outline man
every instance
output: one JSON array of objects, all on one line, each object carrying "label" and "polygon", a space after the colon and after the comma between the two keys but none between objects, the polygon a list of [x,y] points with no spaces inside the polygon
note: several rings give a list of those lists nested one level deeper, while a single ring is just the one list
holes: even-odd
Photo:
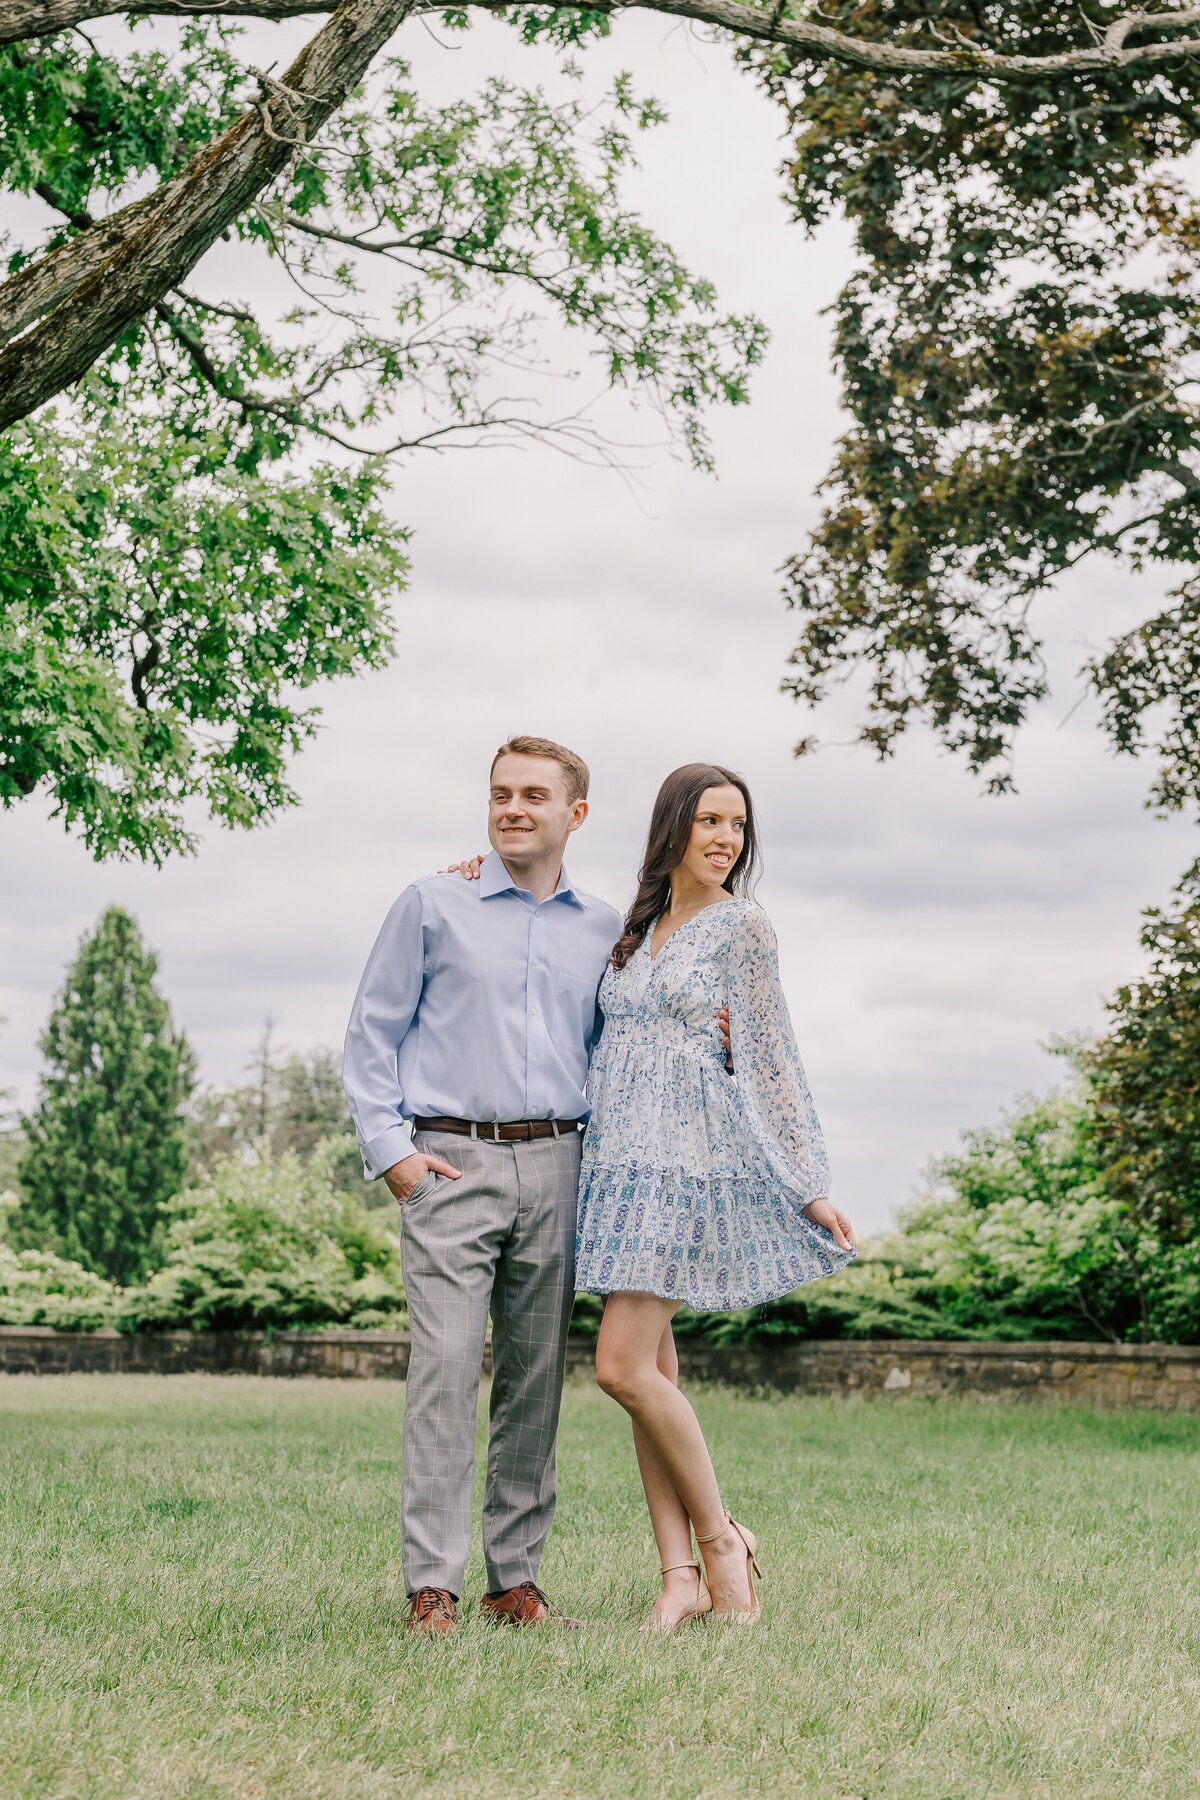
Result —
[{"label": "man", "polygon": [[482,1607],[495,1621],[523,1625],[558,1619],[536,1581],[555,1506],[555,1448],[573,1290],[576,1199],[588,1058],[596,1026],[596,990],[623,923],[615,909],[575,888],[561,863],[566,842],[587,818],[588,769],[576,754],[545,739],[521,735],[501,746],[492,764],[488,824],[491,847],[476,883],[451,874],[426,878],[405,890],[387,917],[364,972],[347,1033],[344,1080],[368,1179],[382,1178],[401,1206],[402,1257],[412,1336],[402,1440],[401,1536],[410,1630],[453,1631],[469,1547],[476,1404],[489,1310],[492,1318],[493,1379],[482,1533],[488,1586]]}]

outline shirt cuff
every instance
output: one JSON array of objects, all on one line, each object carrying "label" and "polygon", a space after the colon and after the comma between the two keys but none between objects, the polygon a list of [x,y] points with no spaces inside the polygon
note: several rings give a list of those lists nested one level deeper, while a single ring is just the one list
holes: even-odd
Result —
[{"label": "shirt cuff", "polygon": [[361,1152],[366,1180],[373,1181],[397,1163],[416,1153],[413,1141],[407,1130],[402,1125],[398,1124],[389,1128],[364,1146]]}]

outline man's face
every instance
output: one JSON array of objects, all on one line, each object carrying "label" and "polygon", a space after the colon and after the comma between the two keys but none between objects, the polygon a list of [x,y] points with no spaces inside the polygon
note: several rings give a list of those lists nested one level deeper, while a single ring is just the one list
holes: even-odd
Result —
[{"label": "man's face", "polygon": [[489,803],[488,833],[491,844],[511,866],[524,865],[561,852],[569,834],[581,825],[588,812],[586,800],[569,801],[564,773],[553,759],[521,754],[508,754],[499,759],[492,774]]}]

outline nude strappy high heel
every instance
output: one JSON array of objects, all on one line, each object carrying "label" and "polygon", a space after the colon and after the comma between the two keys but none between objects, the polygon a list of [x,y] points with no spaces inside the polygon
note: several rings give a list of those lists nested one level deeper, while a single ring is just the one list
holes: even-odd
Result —
[{"label": "nude strappy high heel", "polygon": [[693,1611],[684,1614],[673,1625],[653,1624],[648,1621],[641,1627],[643,1631],[664,1633],[679,1629],[683,1625],[706,1615],[712,1610],[712,1601],[703,1566],[698,1558],[671,1565],[663,1565],[660,1572],[663,1576],[682,1568],[696,1569],[699,1581],[699,1591],[696,1605]]},{"label": "nude strappy high heel", "polygon": [[728,1619],[739,1624],[756,1624],[761,1616],[761,1604],[755,1586],[754,1576],[762,1580],[764,1576],[756,1558],[757,1542],[755,1535],[737,1521],[726,1510],[723,1525],[711,1534],[696,1535],[697,1545],[713,1542],[722,1536],[727,1529],[732,1529],[742,1540],[747,1556],[747,1578],[752,1604],[749,1608],[727,1608],[718,1613],[712,1610],[711,1593],[709,1607],[713,1618]]},{"label": "nude strappy high heel", "polygon": [[692,1616],[698,1618],[708,1613],[712,1606],[711,1594],[707,1583],[706,1572],[700,1559],[696,1558],[682,1563],[662,1567],[661,1572],[663,1576],[680,1568],[695,1568],[699,1581],[699,1590],[696,1608]]}]

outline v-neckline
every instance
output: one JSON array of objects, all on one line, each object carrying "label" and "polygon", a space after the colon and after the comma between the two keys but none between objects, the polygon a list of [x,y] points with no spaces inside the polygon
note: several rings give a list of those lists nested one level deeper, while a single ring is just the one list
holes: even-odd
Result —
[{"label": "v-neckline", "polygon": [[652,942],[654,925],[651,926],[644,940],[647,947],[649,962],[651,967],[666,950],[671,942],[696,921],[715,908],[729,903],[733,896],[729,895],[726,900],[710,902],[674,929],[663,942],[658,952],[654,951]]}]

